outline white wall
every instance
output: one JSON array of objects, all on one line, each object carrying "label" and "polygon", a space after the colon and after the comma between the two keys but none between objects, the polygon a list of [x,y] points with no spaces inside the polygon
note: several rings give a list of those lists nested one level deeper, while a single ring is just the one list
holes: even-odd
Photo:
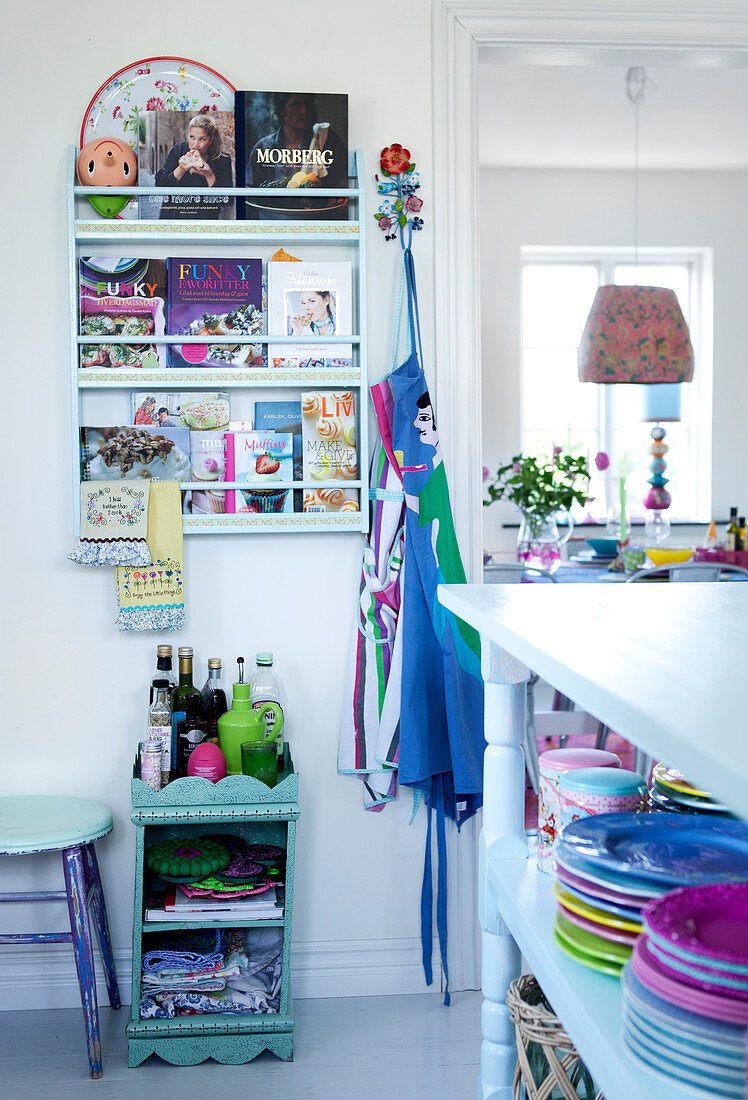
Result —
[{"label": "white wall", "polygon": [[[493,471],[521,448],[520,321],[520,251],[523,246],[631,246],[633,180],[630,172],[483,169],[480,175],[483,383],[483,439],[485,464]],[[745,308],[745,260],[748,253],[748,219],[745,213],[746,172],[643,172],[640,183],[640,244],[644,247],[712,247],[714,260],[714,367],[712,457],[712,514],[725,518],[730,504],[746,500],[742,435],[748,414],[748,374],[745,369],[748,340],[748,313]],[[509,549],[517,532],[502,530],[501,522],[516,522],[517,512],[510,505],[496,504],[484,510],[484,546]],[[679,528],[678,536],[689,537]]]},{"label": "white wall", "polygon": [[[142,735],[147,687],[158,641],[194,645],[201,683],[208,655],[219,655],[232,670],[235,656],[271,648],[288,689],[287,726],[301,780],[294,932],[304,973],[303,994],[422,989],[417,947],[424,819],[409,829],[410,794],[377,816],[363,813],[359,782],[336,774],[337,731],[361,554],[360,535],[198,536],[185,543],[188,625],[178,636],[118,633],[112,572],[83,569],[65,560],[72,545],[65,215],[66,146],[77,141],[84,108],[99,85],[118,68],[144,57],[169,54],[201,60],[241,88],[349,92],[351,148],[362,147],[370,170],[369,206],[377,209],[373,178],[380,148],[396,140],[408,145],[422,169],[427,227],[416,242],[428,361],[432,327],[433,257],[428,216],[431,174],[430,7],[428,0],[380,0],[375,6],[332,0],[314,8],[297,0],[277,4],[227,0],[212,8],[192,0],[133,0],[117,10],[86,0],[70,5],[42,0],[16,7],[5,22],[4,103],[13,109],[13,140],[5,143],[3,228],[6,324],[2,360],[4,402],[6,474],[17,473],[22,485],[6,484],[4,598],[2,793],[54,793],[98,799],[112,808],[115,832],[99,845],[117,955],[124,962],[130,945],[134,831],[129,819],[129,776],[134,747]],[[394,281],[400,249],[384,242],[370,217],[369,283],[370,377],[379,377],[388,369]],[[2,860],[0,891],[61,882],[57,859]],[[64,910],[55,904],[27,913],[4,906],[4,927],[64,928]],[[0,948],[0,985],[14,1007],[27,984],[17,949]],[[26,994],[28,1003],[76,1002],[72,968],[60,960],[60,988],[54,996],[44,980]],[[367,973],[357,974],[361,948],[366,947]],[[50,955],[30,954],[34,971]]]}]

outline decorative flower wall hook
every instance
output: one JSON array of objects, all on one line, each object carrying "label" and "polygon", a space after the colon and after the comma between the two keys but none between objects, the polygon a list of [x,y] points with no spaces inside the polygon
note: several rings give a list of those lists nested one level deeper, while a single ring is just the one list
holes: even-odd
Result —
[{"label": "decorative flower wall hook", "polygon": [[399,234],[403,247],[407,247],[403,235],[404,230],[408,227],[410,234],[423,228],[423,218],[415,216],[422,210],[423,200],[414,194],[420,186],[419,174],[415,170],[415,163],[411,161],[411,152],[398,143],[394,143],[380,152],[380,168],[383,178],[375,175],[379,193],[393,196],[382,202],[378,211],[374,216],[385,235],[385,240],[394,240]]}]

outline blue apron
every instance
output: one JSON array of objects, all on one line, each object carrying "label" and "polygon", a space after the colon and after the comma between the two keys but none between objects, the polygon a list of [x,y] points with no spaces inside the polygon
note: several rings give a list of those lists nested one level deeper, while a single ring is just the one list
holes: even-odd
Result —
[{"label": "blue apron", "polygon": [[437,599],[437,586],[442,583],[464,583],[466,579],[455,534],[434,412],[423,371],[414,264],[410,248],[404,250],[410,353],[404,362],[371,390],[380,425],[385,407],[391,417],[391,443],[382,432],[383,444],[391,447],[390,460],[401,473],[406,503],[401,615],[403,655],[399,757],[399,781],[421,792],[429,815],[421,903],[421,929],[423,961],[427,984],[432,982],[433,898],[431,855],[432,819],[436,823],[437,859],[437,927],[446,985],[444,1004],[449,1004],[447,956],[446,817],[453,819],[458,827],[482,805],[483,725],[483,686],[480,668],[480,644],[477,632],[443,608]]}]

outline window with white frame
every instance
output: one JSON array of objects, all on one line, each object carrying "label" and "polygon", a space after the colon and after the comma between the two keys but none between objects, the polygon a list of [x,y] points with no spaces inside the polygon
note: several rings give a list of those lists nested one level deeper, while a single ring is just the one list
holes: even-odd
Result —
[{"label": "window with white frame", "polygon": [[[605,520],[607,509],[618,502],[617,479],[621,473],[626,479],[627,503],[632,519],[644,518],[643,498],[647,490],[651,424],[640,421],[643,387],[634,385],[601,385],[579,382],[577,375],[577,349],[597,286],[609,284],[659,285],[675,290],[689,327],[695,358],[694,382],[682,386],[682,420],[665,425],[670,452],[666,455],[672,500],[670,520],[706,522],[711,516],[711,256],[709,251],[640,250],[636,266],[630,251],[542,251],[528,248],[522,250],[522,307],[523,453],[551,453],[553,445],[588,456],[593,474],[589,519]],[[604,475],[597,472],[593,460],[600,450],[609,456],[610,466]]]}]

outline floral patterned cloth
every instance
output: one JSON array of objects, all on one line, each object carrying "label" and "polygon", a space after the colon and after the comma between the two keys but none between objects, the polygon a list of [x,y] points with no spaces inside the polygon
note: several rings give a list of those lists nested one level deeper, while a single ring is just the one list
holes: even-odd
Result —
[{"label": "floral patterned cloth", "polygon": [[148,506],[148,533],[149,563],[144,567],[127,565],[117,568],[117,596],[119,605],[118,624],[121,631],[160,630],[180,630],[184,622],[184,584],[183,541],[180,486],[177,482],[150,482],[150,494]]},{"label": "floral patterned cloth", "polygon": [[134,485],[114,482],[82,482],[80,486],[80,542],[68,556],[71,561],[88,566],[114,566],[121,565],[138,566],[148,564],[151,557],[147,542],[148,510],[150,485],[146,482]]}]

